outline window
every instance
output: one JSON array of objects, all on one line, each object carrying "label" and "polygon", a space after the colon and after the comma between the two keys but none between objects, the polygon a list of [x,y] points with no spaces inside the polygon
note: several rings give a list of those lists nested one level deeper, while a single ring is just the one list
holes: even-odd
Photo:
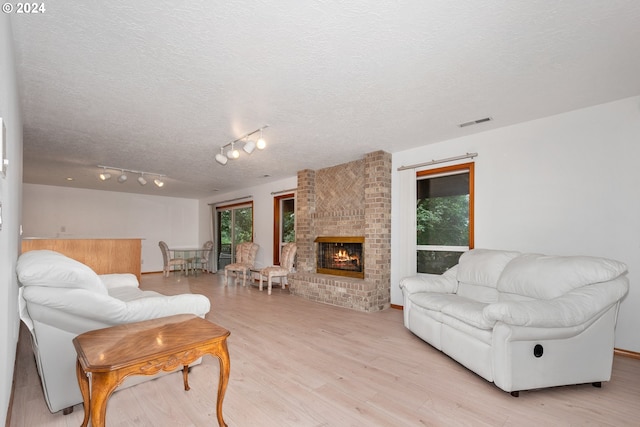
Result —
[{"label": "window", "polygon": [[295,242],[295,194],[291,193],[274,197],[274,234],[273,261],[274,265],[279,265],[279,257],[281,252],[282,244],[290,242]]},{"label": "window", "polygon": [[416,222],[417,246],[417,272],[422,273],[440,274],[456,264],[461,254],[469,249],[473,248],[473,188],[474,162],[418,172],[416,178],[417,201]]}]

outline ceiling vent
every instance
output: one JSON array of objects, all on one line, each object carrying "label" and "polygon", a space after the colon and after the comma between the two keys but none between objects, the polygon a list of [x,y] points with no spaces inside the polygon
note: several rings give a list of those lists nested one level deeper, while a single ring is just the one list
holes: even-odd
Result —
[{"label": "ceiling vent", "polygon": [[491,121],[492,119],[491,117],[487,117],[485,118],[479,119],[463,123],[459,124],[458,126],[462,128],[465,127]]}]

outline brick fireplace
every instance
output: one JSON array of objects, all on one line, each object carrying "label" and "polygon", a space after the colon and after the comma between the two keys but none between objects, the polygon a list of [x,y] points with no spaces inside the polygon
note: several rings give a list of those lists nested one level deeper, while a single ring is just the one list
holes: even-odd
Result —
[{"label": "brick fireplace", "polygon": [[[391,155],[383,151],[377,151],[366,155],[363,159],[323,169],[299,171],[296,201],[297,272],[288,276],[288,282],[291,293],[311,300],[367,312],[389,308],[390,298],[390,230],[391,206]],[[330,271],[316,265],[320,246],[327,239],[342,240],[348,243],[361,241],[362,247],[361,276]],[[344,254],[330,255],[338,258],[338,270],[357,270],[353,252]]]}]

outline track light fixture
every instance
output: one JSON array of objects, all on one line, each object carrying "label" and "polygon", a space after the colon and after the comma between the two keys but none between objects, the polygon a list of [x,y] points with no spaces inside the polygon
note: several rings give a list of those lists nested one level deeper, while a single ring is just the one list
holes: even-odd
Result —
[{"label": "track light fixture", "polygon": [[248,154],[251,154],[254,150],[256,148],[256,144],[254,141],[250,140],[247,137],[247,140],[244,145],[243,150],[244,151]]},{"label": "track light fixture", "polygon": [[[266,147],[266,143],[263,137],[263,130],[270,126],[266,125],[262,127],[244,135],[222,146],[220,153],[215,155],[216,162],[222,165],[226,165],[228,160],[230,159],[234,160],[240,158],[240,151],[236,148],[236,144],[243,143],[242,151],[250,155],[257,147],[260,151]],[[256,133],[260,132],[260,138],[255,142],[248,138]],[[225,155],[225,148],[229,148]]]},{"label": "track light fixture", "polygon": [[237,149],[236,150],[234,145],[235,141],[231,143],[231,147],[227,152],[227,158],[234,160],[239,158],[240,154],[238,150]]},{"label": "track light fixture", "polygon": [[111,178],[111,174],[107,172],[105,168],[103,168],[103,171],[99,174],[99,178],[103,181],[107,180]]},{"label": "track light fixture", "polygon": [[149,175],[157,177],[153,181],[157,187],[164,187],[164,182],[161,178],[167,175],[143,171],[133,170],[115,167],[101,165],[97,165],[97,167],[103,169],[99,174],[99,178],[103,181],[107,180],[111,178],[111,174],[106,170],[120,171],[120,175],[118,176],[117,181],[122,184],[126,182],[128,178],[127,173],[136,174],[140,175],[137,179],[138,183],[143,186],[147,184],[147,180],[144,175],[150,176]]},{"label": "track light fixture", "polygon": [[266,142],[263,137],[263,133],[261,128],[260,130],[260,137],[257,142],[256,145],[259,150],[264,150],[262,149],[266,148]]},{"label": "track light fixture", "polygon": [[221,152],[217,154],[216,153],[215,159],[219,164],[224,165],[227,163],[228,159],[224,154],[224,147],[221,147]]}]

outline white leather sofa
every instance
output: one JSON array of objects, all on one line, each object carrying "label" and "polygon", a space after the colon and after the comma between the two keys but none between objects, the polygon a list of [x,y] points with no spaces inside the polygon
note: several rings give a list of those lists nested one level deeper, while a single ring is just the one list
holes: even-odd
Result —
[{"label": "white leather sofa", "polygon": [[[46,402],[52,413],[64,409],[66,414],[72,411],[72,406],[83,401],[78,385],[75,368],[77,355],[72,343],[73,338],[86,331],[189,312],[202,317],[211,309],[209,299],[202,295],[188,294],[165,296],[155,292],[139,290],[136,276],[132,274],[118,274],[98,275],[86,265],[53,251],[45,250],[37,250],[24,253],[19,257],[16,268],[19,282],[19,301],[20,317],[30,331],[33,350]],[[124,381],[121,388],[155,378],[144,376],[133,376]]]},{"label": "white leather sofa", "polygon": [[400,283],[404,298],[404,325],[417,336],[500,388],[517,397],[519,391],[555,386],[588,383],[598,386],[610,379],[613,359],[614,333],[620,300],[628,293],[627,265],[613,260],[584,256],[564,257],[482,249],[475,249],[462,254],[458,264],[441,275],[420,274],[402,279]]}]

